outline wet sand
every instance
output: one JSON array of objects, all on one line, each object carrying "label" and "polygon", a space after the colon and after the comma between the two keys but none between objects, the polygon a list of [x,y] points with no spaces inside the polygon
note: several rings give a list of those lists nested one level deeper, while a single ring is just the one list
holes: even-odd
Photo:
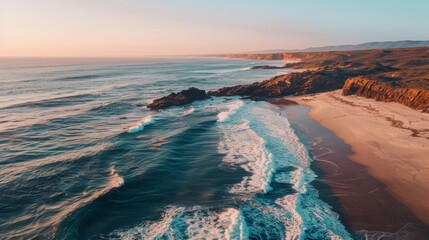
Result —
[{"label": "wet sand", "polygon": [[303,142],[312,147],[311,153],[314,159],[313,166],[319,177],[313,184],[320,192],[320,197],[327,202],[340,214],[340,218],[353,233],[357,234],[356,238],[378,239],[383,236],[389,239],[428,239],[429,233],[429,227],[423,222],[405,205],[392,196],[386,185],[369,174],[366,167],[350,160],[349,156],[353,156],[352,147],[336,136],[337,135],[308,116],[309,107],[299,105],[295,106],[283,106],[281,114],[287,115],[292,125]]}]

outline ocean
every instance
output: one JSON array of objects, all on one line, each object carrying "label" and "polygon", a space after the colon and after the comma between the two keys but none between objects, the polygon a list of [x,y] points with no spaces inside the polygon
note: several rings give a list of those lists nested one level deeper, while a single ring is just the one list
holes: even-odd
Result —
[{"label": "ocean", "polygon": [[352,239],[351,235],[329,204],[320,199],[318,190],[312,183],[318,178],[311,166],[312,159],[310,145],[301,141],[294,127],[278,107],[266,102],[258,102],[237,97],[216,97],[181,107],[175,107],[159,112],[151,111],[144,107],[154,99],[192,86],[206,90],[261,81],[289,71],[281,69],[251,70],[252,65],[281,65],[285,62],[207,58],[131,59],[0,59],[0,192],[0,239]]}]

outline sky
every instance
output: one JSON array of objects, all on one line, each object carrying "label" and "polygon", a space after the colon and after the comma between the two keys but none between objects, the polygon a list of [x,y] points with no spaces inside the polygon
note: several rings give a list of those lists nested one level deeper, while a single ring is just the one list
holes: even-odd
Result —
[{"label": "sky", "polygon": [[429,40],[429,0],[264,0],[101,0],[0,0],[0,56],[41,56],[92,57],[137,57],[163,55],[186,55],[242,52],[277,49],[298,49],[329,45],[354,44],[375,41],[418,40]]}]

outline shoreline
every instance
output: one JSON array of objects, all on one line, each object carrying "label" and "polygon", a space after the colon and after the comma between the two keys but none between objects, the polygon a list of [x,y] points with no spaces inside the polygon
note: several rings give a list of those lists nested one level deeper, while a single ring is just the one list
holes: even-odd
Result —
[{"label": "shoreline", "polygon": [[[385,103],[361,97],[351,96],[343,97],[340,90],[308,96],[287,97],[286,99],[294,101],[311,108],[308,115],[322,126],[330,130],[352,148],[347,158],[360,165],[365,167],[369,175],[387,186],[383,187],[396,199],[412,211],[415,216],[428,225],[429,221],[429,183],[429,168],[425,168],[425,161],[429,154],[428,135],[429,115],[417,111],[396,103]],[[371,195],[379,194],[380,187],[372,190]],[[387,212],[393,206],[383,206]],[[358,185],[364,185],[358,181]],[[393,207],[393,211],[398,211]]]},{"label": "shoreline", "polygon": [[418,219],[405,205],[395,199],[387,190],[385,185],[368,174],[365,167],[347,158],[352,152],[351,147],[339,138],[331,131],[321,125],[308,115],[309,107],[302,105],[288,106],[280,105],[282,115],[286,115],[301,141],[310,147],[310,154],[314,160],[311,167],[319,177],[312,184],[319,192],[321,199],[331,205],[334,211],[338,213],[340,219],[349,231],[357,237],[366,237],[370,239],[376,239],[382,236],[389,237],[409,237],[406,239],[425,239],[429,233],[429,227]]}]

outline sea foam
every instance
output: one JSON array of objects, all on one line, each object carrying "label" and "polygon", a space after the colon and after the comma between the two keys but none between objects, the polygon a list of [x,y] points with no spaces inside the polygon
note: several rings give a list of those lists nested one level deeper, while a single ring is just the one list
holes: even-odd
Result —
[{"label": "sea foam", "polygon": [[181,116],[186,116],[193,113],[195,110],[195,109],[196,108],[192,107],[190,108],[189,108],[181,112]]},{"label": "sea foam", "polygon": [[114,188],[117,188],[123,185],[124,183],[124,179],[119,175],[114,167],[111,167],[110,170],[110,181],[106,189],[110,190]]},{"label": "sea foam", "polygon": [[240,100],[236,101],[235,101],[229,104],[227,104],[227,110],[221,112],[217,115],[219,123],[220,122],[225,122],[229,117],[230,116],[236,113],[237,110],[244,105],[244,102]]},{"label": "sea foam", "polygon": [[241,182],[233,186],[231,190],[232,193],[269,192],[267,191],[271,190],[270,183],[274,168],[271,154],[265,147],[265,143],[263,139],[249,128],[249,122],[245,120],[241,123],[221,128],[223,133],[222,139],[219,143],[218,148],[219,152],[226,155],[225,156],[222,163],[232,166],[239,166],[252,175],[250,176],[245,176]]},{"label": "sea foam", "polygon": [[273,155],[273,160],[278,168],[288,167],[293,167],[293,171],[277,173],[273,179],[277,182],[293,184],[292,185],[297,192],[275,200],[276,204],[285,210],[288,214],[290,221],[285,222],[287,231],[285,236],[289,239],[294,239],[298,234],[302,238],[310,237],[325,238],[329,235],[331,239],[351,239],[350,235],[345,229],[344,225],[340,222],[336,213],[332,211],[330,206],[321,200],[317,190],[310,183],[316,179],[315,173],[311,170],[310,165],[312,160],[305,146],[298,137],[287,119],[268,107],[262,107],[267,103],[261,103],[262,106],[253,108],[252,114],[255,118],[255,125],[264,129],[261,131],[257,131],[267,142]]},{"label": "sea foam", "polygon": [[136,133],[144,130],[145,126],[150,125],[148,124],[153,124],[155,121],[152,116],[146,116],[139,122],[135,125],[128,128],[127,131],[129,133]]},{"label": "sea foam", "polygon": [[325,238],[330,235],[333,240],[339,236],[343,239],[351,239],[350,235],[339,220],[337,214],[331,210],[331,207],[320,199],[317,190],[309,184],[317,177],[310,167],[312,161],[305,146],[300,140],[291,126],[287,118],[280,116],[274,107],[265,103],[250,103],[241,108],[237,114],[231,115],[227,123],[218,125],[222,133],[222,137],[218,147],[220,153],[224,154],[223,164],[239,166],[252,175],[244,176],[242,181],[232,187],[230,192],[236,194],[246,194],[265,193],[272,189],[271,185],[272,181],[291,185],[296,192],[275,199],[274,203],[263,200],[254,199],[242,211],[253,225],[249,227],[252,234],[275,237],[280,237],[269,230],[260,228],[257,224],[264,224],[271,221],[270,228],[280,230],[278,223],[282,223],[285,229],[284,235],[280,238],[293,239],[311,237]]},{"label": "sea foam", "polygon": [[116,231],[111,234],[110,239],[241,239],[248,239],[248,229],[240,210],[233,208],[227,208],[220,210],[213,210],[197,206],[189,208],[171,206],[166,208],[160,219],[156,221],[147,222],[125,231],[121,230]]}]

